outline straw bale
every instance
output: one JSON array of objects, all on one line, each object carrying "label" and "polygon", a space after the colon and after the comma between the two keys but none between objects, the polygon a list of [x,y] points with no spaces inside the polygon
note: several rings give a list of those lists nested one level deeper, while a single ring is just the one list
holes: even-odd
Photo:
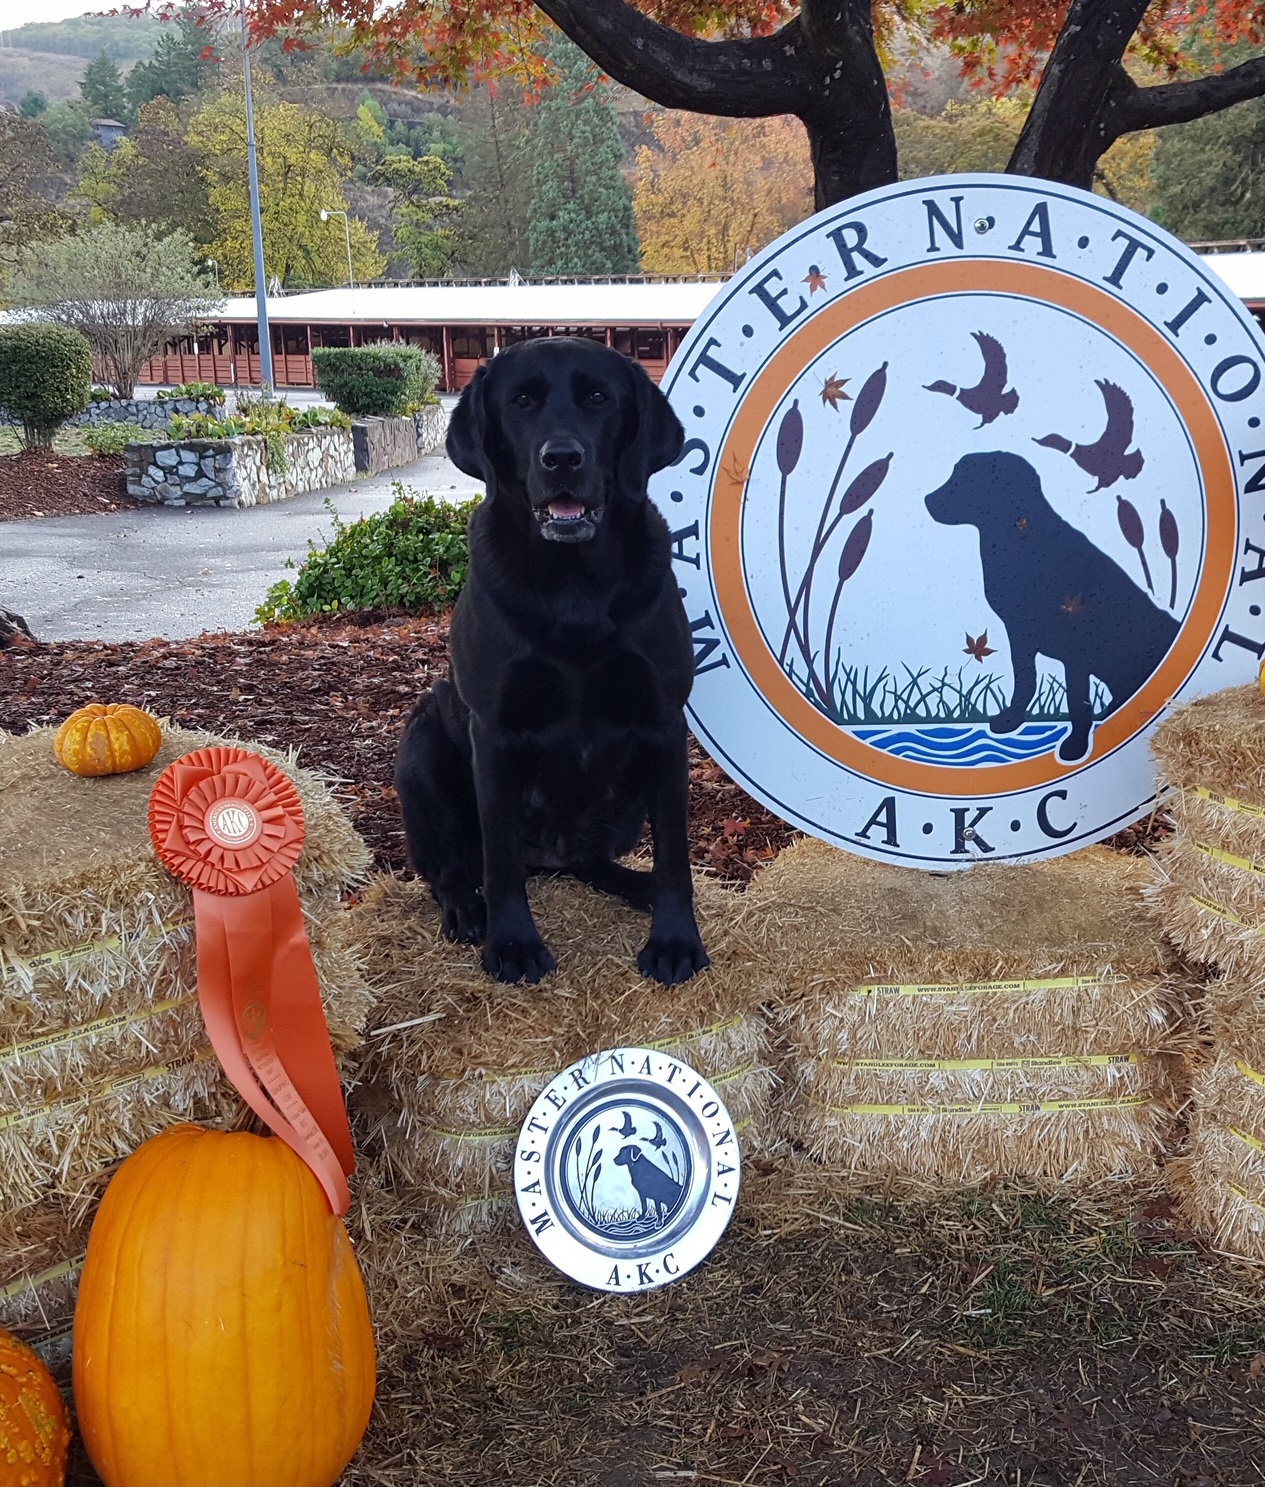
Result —
[{"label": "straw bale", "polygon": [[72,1318],[78,1279],[91,1223],[112,1168],[92,1175],[73,1189],[49,1193],[37,1204],[0,1216],[0,1327],[26,1340],[47,1334],[69,1325]]},{"label": "straw bale", "polygon": [[817,1160],[857,1173],[894,1174],[956,1184],[1001,1177],[1084,1183],[1095,1179],[1152,1172],[1172,1123],[1174,1100],[1168,1059],[1145,1059],[1117,1064],[1006,1071],[882,1071],[820,1061],[804,1069],[789,1105],[788,1120],[792,1137]]},{"label": "straw bale", "polygon": [[775,1082],[761,1000],[769,988],[767,974],[733,924],[741,897],[700,875],[696,884],[697,911],[713,967],[683,986],[666,989],[640,977],[634,958],[647,933],[646,917],[571,880],[537,879],[529,887],[531,902],[560,966],[558,972],[536,987],[498,985],[485,976],[474,948],[444,941],[437,908],[423,884],[386,878],[371,884],[350,916],[372,988],[378,997],[352,1107],[370,1150],[381,1153],[393,1180],[443,1232],[474,1232],[498,1226],[504,1219],[516,1136],[534,1100],[556,1074],[583,1055],[616,1046],[654,1046],[682,1060],[717,1085],[748,1154],[769,1150],[775,1136],[769,1107]]},{"label": "straw bale", "polygon": [[1189,790],[1198,787],[1260,806],[1265,804],[1265,701],[1255,683],[1210,694],[1178,707],[1157,728],[1150,743],[1163,782]]},{"label": "straw bale", "polygon": [[[52,729],[0,740],[0,781],[10,828],[0,847],[0,1212],[31,1202],[57,1183],[72,1183],[127,1152],[175,1119],[220,1123],[238,1118],[242,1107],[211,1055],[198,1008],[191,894],[159,865],[150,845],[145,811],[155,778],[169,762],[192,749],[235,741],[167,726],[157,760],[145,770],[87,781],[65,772],[51,754]],[[334,1048],[346,1070],[371,1005],[342,898],[345,886],[363,876],[369,855],[323,777],[297,767],[290,756],[258,748],[292,778],[303,802],[307,830],[295,877]]]},{"label": "straw bale", "polygon": [[1149,894],[1173,942],[1192,959],[1217,966],[1229,974],[1265,986],[1265,858],[1260,869],[1241,858],[1228,862],[1222,849],[1178,833],[1160,847],[1154,858]]},{"label": "straw bale", "polygon": [[1192,1101],[1189,1154],[1170,1166],[1168,1174],[1187,1221],[1198,1231],[1210,1236],[1219,1249],[1250,1258],[1265,1259],[1265,1072],[1253,1068],[1237,1053],[1222,1048],[1197,1075]]},{"label": "straw bale", "polygon": [[787,1087],[786,1134],[814,1158],[849,1172],[959,1183],[999,1176],[1078,1181],[1151,1169],[1172,1119],[1174,1077],[1180,1079],[1190,1040],[1156,918],[1142,898],[1146,867],[1101,848],[1026,866],[983,865],[945,876],[874,864],[807,840],[784,852],[748,893],[743,927],[786,974],[787,1000],[773,1014]]},{"label": "straw bale", "polygon": [[1141,895],[1148,874],[1144,862],[1101,847],[1050,860],[1019,865],[979,863],[966,870],[937,874],[871,862],[807,838],[788,848],[761,873],[744,896],[741,929],[776,970],[785,993],[880,982],[959,983],[1082,975],[1104,980],[1108,973],[1141,983],[1164,976],[1164,957],[1158,928]]}]

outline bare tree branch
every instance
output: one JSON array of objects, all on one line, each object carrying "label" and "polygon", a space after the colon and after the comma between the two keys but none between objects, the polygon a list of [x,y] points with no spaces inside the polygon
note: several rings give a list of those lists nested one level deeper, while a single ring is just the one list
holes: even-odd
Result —
[{"label": "bare tree branch", "polygon": [[798,55],[803,40],[798,16],[770,37],[728,41],[705,41],[689,37],[648,19],[624,0],[537,0],[539,7],[612,78],[667,107],[733,117],[755,117],[794,112],[805,100]]},{"label": "bare tree branch", "polygon": [[1228,108],[1238,103],[1265,95],[1265,56],[1260,56],[1222,73],[1185,81],[1140,88],[1120,69],[1111,100],[1109,124],[1114,138],[1129,132],[1190,121]]}]

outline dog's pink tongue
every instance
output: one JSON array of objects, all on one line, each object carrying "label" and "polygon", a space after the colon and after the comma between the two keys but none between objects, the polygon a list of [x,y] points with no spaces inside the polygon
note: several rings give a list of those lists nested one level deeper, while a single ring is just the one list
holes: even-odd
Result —
[{"label": "dog's pink tongue", "polygon": [[585,508],[582,502],[569,499],[558,499],[551,502],[548,507],[549,514],[556,519],[566,520],[578,518],[583,514]]}]

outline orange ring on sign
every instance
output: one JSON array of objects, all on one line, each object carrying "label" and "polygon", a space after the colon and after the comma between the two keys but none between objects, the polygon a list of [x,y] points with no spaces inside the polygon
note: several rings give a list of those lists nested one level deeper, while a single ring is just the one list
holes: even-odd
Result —
[{"label": "orange ring on sign", "polygon": [[[723,623],[744,672],[780,718],[813,747],[861,776],[913,792],[995,794],[1037,787],[1096,763],[1143,728],[1174,695],[1198,663],[1220,617],[1237,549],[1236,491],[1231,464],[1216,416],[1199,381],[1160,333],[1127,306],[1096,287],[1037,265],[993,260],[965,260],[915,266],[851,290],[822,310],[771,357],[751,385],[717,454],[710,517],[710,560],[713,584]],[[801,372],[837,338],[882,313],[915,301],[957,292],[1002,293],[1064,308],[1098,326],[1135,354],[1154,373],[1182,416],[1203,477],[1206,505],[1205,559],[1199,583],[1177,640],[1155,673],[1133,697],[1094,728],[1089,756],[1073,764],[1061,764],[1054,753],[1002,765],[969,767],[920,763],[890,756],[855,739],[819,712],[791,683],[764,638],[749,599],[741,565],[741,515],[745,478],[727,472],[748,472],[757,445],[777,405]]]}]

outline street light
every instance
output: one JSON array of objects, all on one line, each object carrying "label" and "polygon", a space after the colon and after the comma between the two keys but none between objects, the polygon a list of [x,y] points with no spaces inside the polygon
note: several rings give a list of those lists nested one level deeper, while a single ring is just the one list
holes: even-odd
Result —
[{"label": "street light", "polygon": [[268,319],[258,177],[254,126],[246,0],[240,0],[240,18],[243,53],[243,74],[245,101],[249,201],[251,218],[258,334],[262,392],[265,399],[271,399],[273,388],[273,371],[270,329]]},{"label": "street light", "polygon": [[211,257],[205,258],[205,265],[212,268],[214,273],[217,295],[221,293],[221,286],[219,272],[219,267],[217,261]]},{"label": "street light", "polygon": [[341,216],[344,221],[345,236],[348,265],[349,288],[354,290],[354,281],[348,213],[346,211],[321,209],[320,220],[327,223],[331,216]]}]

